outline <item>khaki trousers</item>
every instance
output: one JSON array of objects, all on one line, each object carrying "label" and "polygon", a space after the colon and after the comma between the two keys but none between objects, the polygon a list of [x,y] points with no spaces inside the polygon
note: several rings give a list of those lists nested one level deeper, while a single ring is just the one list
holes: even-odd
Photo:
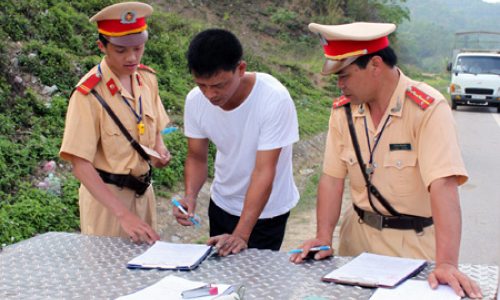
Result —
[{"label": "khaki trousers", "polygon": [[[80,220],[81,226],[81,233],[88,235],[93,235],[115,237],[121,237],[130,238],[123,230],[117,218],[108,211],[100,202],[95,199],[83,185],[81,185],[79,191]],[[142,196],[136,197],[135,191],[127,188],[120,189],[116,186],[111,184],[106,184],[112,193],[117,196],[120,201],[135,215],[150,225],[155,231],[157,229],[156,202],[152,185],[148,189]]]}]

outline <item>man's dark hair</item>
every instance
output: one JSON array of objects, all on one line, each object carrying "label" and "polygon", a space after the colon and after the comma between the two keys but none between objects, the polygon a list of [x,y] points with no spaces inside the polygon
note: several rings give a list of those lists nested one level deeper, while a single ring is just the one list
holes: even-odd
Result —
[{"label": "man's dark hair", "polygon": [[98,39],[100,40],[104,47],[107,47],[107,44],[110,42],[102,35],[104,34],[99,33]]},{"label": "man's dark hair", "polygon": [[188,49],[187,56],[189,72],[199,77],[210,77],[217,74],[221,71],[235,71],[243,55],[243,48],[237,37],[229,31],[220,29],[209,29],[202,32],[195,36],[191,42]]},{"label": "man's dark hair", "polygon": [[376,56],[380,56],[385,64],[392,68],[393,67],[397,64],[397,56],[394,51],[390,46],[387,47],[374,53],[369,54],[358,57],[352,64],[358,65],[357,66],[361,69],[365,69],[368,63],[371,59],[372,57]]}]

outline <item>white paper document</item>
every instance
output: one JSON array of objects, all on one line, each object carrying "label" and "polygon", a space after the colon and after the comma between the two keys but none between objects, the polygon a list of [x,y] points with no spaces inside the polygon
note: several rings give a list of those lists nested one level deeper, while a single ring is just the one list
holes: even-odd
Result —
[{"label": "white paper document", "polygon": [[370,287],[393,287],[417,273],[427,264],[425,260],[417,259],[395,257],[373,254],[364,252],[344,265],[323,277],[323,281],[330,281],[338,283]]},{"label": "white paper document", "polygon": [[384,288],[378,288],[369,300],[423,300],[421,299],[430,300],[459,300],[460,298],[449,285],[439,285],[435,291],[431,289],[427,281],[417,280],[408,280],[397,287],[392,289]]},{"label": "white paper document", "polygon": [[156,151],[148,147],[141,144],[140,146],[142,147],[142,148],[146,153],[147,154],[151,157],[155,157],[161,159],[161,155]]},{"label": "white paper document", "polygon": [[158,241],[142,254],[129,261],[127,266],[130,268],[149,268],[172,269],[192,269],[198,265],[208,254],[212,247],[204,244],[189,244],[171,243]]},{"label": "white paper document", "polygon": [[[181,293],[187,290],[193,289],[207,285],[207,283],[189,280],[171,275],[169,275],[156,283],[148,287],[128,295],[117,298],[116,300],[166,300],[164,299],[173,300],[183,300]],[[233,289],[231,285],[223,284],[213,284],[212,286],[218,288],[218,295],[199,297],[195,299],[204,300],[210,300],[222,295],[226,295],[231,293]]]}]

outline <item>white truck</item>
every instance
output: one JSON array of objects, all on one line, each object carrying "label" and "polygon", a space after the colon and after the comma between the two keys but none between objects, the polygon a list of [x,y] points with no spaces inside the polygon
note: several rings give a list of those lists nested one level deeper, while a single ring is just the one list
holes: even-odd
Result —
[{"label": "white truck", "polygon": [[500,32],[472,31],[468,32],[459,32],[455,34],[455,43],[453,51],[453,60],[448,64],[447,68],[451,73],[451,82],[449,86],[449,90],[451,97],[451,108],[456,110],[458,105],[471,105],[495,107],[500,114]]}]

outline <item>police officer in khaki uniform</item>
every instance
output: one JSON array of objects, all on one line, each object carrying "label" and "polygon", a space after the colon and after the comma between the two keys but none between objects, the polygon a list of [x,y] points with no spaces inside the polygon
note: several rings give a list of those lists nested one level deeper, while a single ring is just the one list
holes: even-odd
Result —
[{"label": "police officer in khaki uniform", "polygon": [[[89,22],[97,22],[99,34],[98,47],[105,55],[101,62],[82,78],[72,95],[69,102],[64,135],[59,157],[72,162],[74,175],[80,180],[81,186],[79,191],[81,230],[82,234],[118,237],[130,237],[136,242],[145,241],[150,244],[160,239],[156,231],[156,205],[154,193],[151,183],[151,165],[161,169],[170,163],[170,155],[164,144],[161,131],[167,124],[169,120],[158,94],[158,85],[155,73],[152,69],[140,64],[148,34],[145,18],[153,12],[152,6],[137,2],[125,2],[108,6],[92,17]],[[157,157],[145,154],[142,146],[156,151]],[[112,118],[113,113],[118,120]]]},{"label": "police officer in khaki uniform", "polygon": [[[322,40],[327,59],[322,70],[323,75],[337,74],[339,86],[343,96],[335,100],[331,114],[322,176],[319,184],[317,214],[318,221],[316,238],[306,241],[301,247],[304,252],[290,256],[291,261],[298,263],[307,256],[311,247],[332,245],[332,236],[340,214],[345,178],[349,175],[353,206],[346,213],[341,226],[339,255],[356,256],[364,252],[393,256],[419,258],[437,262],[428,280],[432,288],[436,288],[438,283],[451,285],[459,296],[464,297],[464,290],[471,298],[482,297],[477,284],[458,270],[458,257],[461,235],[461,213],[457,186],[467,181],[467,174],[461,157],[456,126],[447,101],[437,90],[423,83],[412,80],[404,75],[396,66],[397,58],[389,43],[387,36],[397,28],[394,24],[376,23],[356,23],[340,25],[322,25],[313,23],[308,26]],[[318,259],[333,255],[333,249],[317,252],[314,257]]]}]

